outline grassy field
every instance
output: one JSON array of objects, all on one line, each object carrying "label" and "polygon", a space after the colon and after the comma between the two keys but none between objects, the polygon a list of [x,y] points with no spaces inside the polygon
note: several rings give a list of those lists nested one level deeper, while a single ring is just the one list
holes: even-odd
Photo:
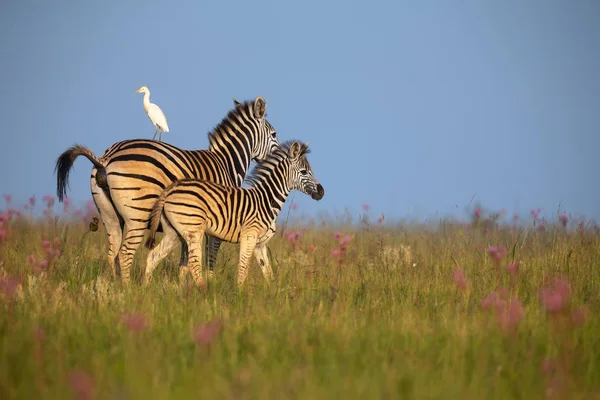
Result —
[{"label": "grassy field", "polygon": [[213,398],[234,399],[296,398],[509,399],[583,399],[600,398],[600,235],[594,224],[564,219],[552,224],[540,220],[517,227],[499,224],[478,213],[469,224],[442,222],[432,228],[416,225],[386,225],[377,221],[349,224],[317,221],[302,228],[292,225],[274,239],[270,247],[277,282],[267,285],[254,261],[244,292],[234,288],[238,246],[223,244],[215,281],[202,290],[177,282],[178,249],[157,270],[149,288],[140,285],[145,249],[138,253],[131,288],[114,281],[105,261],[107,245],[102,227],[96,232],[88,232],[89,215],[55,219],[51,214],[37,219],[13,212],[2,217],[0,235],[0,399],[76,398],[121,399]]}]

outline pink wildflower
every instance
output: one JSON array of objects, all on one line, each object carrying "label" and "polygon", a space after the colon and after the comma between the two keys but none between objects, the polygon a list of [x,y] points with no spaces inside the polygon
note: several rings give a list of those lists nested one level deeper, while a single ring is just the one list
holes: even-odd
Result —
[{"label": "pink wildflower", "polygon": [[35,264],[36,262],[35,256],[32,254],[28,256],[27,259],[30,264]]},{"label": "pink wildflower", "polygon": [[125,314],[122,318],[122,322],[130,332],[135,333],[140,333],[148,328],[148,322],[146,316],[142,314],[138,313],[133,313],[129,314]]},{"label": "pink wildflower", "polygon": [[10,205],[12,201],[12,195],[8,194],[4,194],[3,196],[7,204]]},{"label": "pink wildflower", "polygon": [[518,274],[517,273],[519,269],[519,264],[517,263],[511,263],[513,264],[508,264],[506,267],[507,271],[512,275]]},{"label": "pink wildflower", "polygon": [[70,387],[73,392],[74,396],[77,400],[89,400],[94,399],[94,389],[95,385],[94,378],[88,373],[84,371],[80,370],[76,370],[69,373],[68,379]]},{"label": "pink wildflower", "polygon": [[43,240],[42,243],[43,248],[45,249],[49,248],[51,244],[50,243],[48,240]]},{"label": "pink wildflower", "polygon": [[368,212],[370,209],[370,205],[365,203],[363,203],[362,206],[362,208],[364,212]]},{"label": "pink wildflower", "polygon": [[383,221],[383,217],[378,217],[377,221],[378,223],[382,223]]},{"label": "pink wildflower", "polygon": [[43,270],[47,269],[48,267],[48,260],[44,259],[43,258],[40,262],[39,260],[39,267]]},{"label": "pink wildflower", "polygon": [[352,239],[349,235],[345,235],[343,239],[339,242],[339,244],[341,247],[345,247]]},{"label": "pink wildflower", "polygon": [[5,277],[0,279],[0,297],[4,297],[9,300],[15,296],[18,289],[20,285],[19,279],[12,277]]},{"label": "pink wildflower", "polygon": [[563,227],[564,228],[566,228],[569,218],[566,214],[565,215],[564,213],[559,216],[559,220]]},{"label": "pink wildflower", "polygon": [[456,268],[453,273],[453,278],[454,282],[459,289],[465,289],[467,285],[467,279],[465,274],[463,270]]},{"label": "pink wildflower", "polygon": [[480,219],[481,217],[481,210],[478,208],[476,208],[474,212],[474,214],[476,218],[476,219]]},{"label": "pink wildflower", "polygon": [[314,253],[316,251],[317,247],[316,245],[309,245],[308,249],[310,253]]},{"label": "pink wildflower", "polygon": [[570,283],[565,278],[556,278],[550,286],[541,289],[540,297],[543,305],[549,313],[556,313],[562,310],[571,293]]},{"label": "pink wildflower", "polygon": [[516,298],[510,300],[505,309],[501,311],[497,314],[497,319],[500,326],[504,331],[512,331],[516,329],[520,323],[524,316],[524,309],[520,301]]},{"label": "pink wildflower", "polygon": [[336,232],[334,236],[336,240],[339,240],[340,239],[342,234],[340,232]]},{"label": "pink wildflower", "polygon": [[331,252],[333,257],[337,257],[335,258],[342,256],[344,253],[344,251],[340,249],[333,249]]},{"label": "pink wildflower", "polygon": [[193,335],[193,339],[198,345],[205,346],[209,346],[221,333],[223,329],[223,322],[218,319],[213,319],[213,320],[202,325],[195,329]]},{"label": "pink wildflower", "polygon": [[504,257],[506,256],[507,252],[506,248],[505,248],[501,246],[492,246],[488,248],[488,252],[491,257],[497,262],[501,262]]},{"label": "pink wildflower", "polygon": [[36,198],[35,195],[29,198],[29,204],[31,207],[31,208],[35,207],[36,202]]}]

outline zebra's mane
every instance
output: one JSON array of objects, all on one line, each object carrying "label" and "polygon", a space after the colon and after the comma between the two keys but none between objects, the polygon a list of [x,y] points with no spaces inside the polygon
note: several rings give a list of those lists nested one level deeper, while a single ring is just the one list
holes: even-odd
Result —
[{"label": "zebra's mane", "polygon": [[294,142],[298,141],[301,145],[299,157],[304,157],[311,152],[311,151],[307,144],[299,140],[292,139],[279,144],[279,146],[268,156],[264,159],[258,162],[251,172],[246,176],[245,183],[252,187],[259,183],[265,177],[269,176],[274,169],[283,161],[289,157],[290,148]]},{"label": "zebra's mane", "polygon": [[[246,100],[230,109],[225,117],[207,134],[209,143],[211,143],[211,139],[222,134],[226,132],[226,131],[222,129],[228,122],[232,120],[237,122],[239,124],[237,116],[244,112],[253,119],[254,117],[252,113],[255,100]],[[265,116],[266,119],[266,113]]]}]

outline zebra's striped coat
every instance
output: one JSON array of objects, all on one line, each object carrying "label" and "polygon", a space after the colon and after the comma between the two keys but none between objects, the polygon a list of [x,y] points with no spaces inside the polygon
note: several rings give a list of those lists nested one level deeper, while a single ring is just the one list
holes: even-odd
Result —
[{"label": "zebra's striped coat", "polygon": [[[57,192],[60,202],[64,198],[70,170],[77,156],[84,155],[94,164],[90,181],[93,198],[107,232],[109,245],[108,262],[115,276],[120,268],[123,282],[128,283],[130,279],[130,269],[133,258],[146,232],[152,206],[162,191],[173,182],[179,179],[199,178],[214,181],[224,185],[241,186],[252,160],[262,160],[279,145],[275,130],[266,119],[266,101],[259,95],[255,100],[239,103],[234,100],[234,107],[209,135],[209,150],[183,150],[163,142],[141,139],[123,141],[114,144],[98,159],[90,149],[77,145],[64,152],[56,162],[57,180]],[[214,268],[220,241],[209,237],[209,266]],[[187,264],[188,250],[182,240],[181,266]],[[167,255],[179,242],[175,241],[164,247],[163,257]]]},{"label": "zebra's striped coat", "polygon": [[[291,190],[299,190],[318,201],[324,196],[324,189],[314,176],[306,155],[309,151],[307,146],[296,141],[285,143],[270,156],[259,164],[248,179],[250,188],[230,187],[203,180],[181,180],[174,183],[162,192],[152,210],[150,225],[150,236],[146,244],[149,249],[153,247],[154,236],[160,222],[165,227],[169,226],[161,243],[180,237],[185,240],[190,251],[189,267],[197,284],[202,284],[202,241],[205,232],[227,242],[240,243],[240,252],[238,276],[238,285],[243,285],[253,251],[267,280],[272,280],[272,270],[267,256],[266,245],[273,235],[275,222],[278,215]],[[155,259],[160,250],[155,248],[149,253],[145,273],[150,275],[157,264]],[[182,278],[189,269],[184,267],[181,271]]]}]

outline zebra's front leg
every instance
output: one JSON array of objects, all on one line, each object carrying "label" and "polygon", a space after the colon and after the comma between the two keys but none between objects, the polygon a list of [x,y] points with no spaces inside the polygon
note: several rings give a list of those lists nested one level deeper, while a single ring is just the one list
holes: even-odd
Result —
[{"label": "zebra's front leg", "polygon": [[239,263],[238,272],[238,287],[243,286],[247,277],[252,254],[255,248],[257,240],[257,235],[253,232],[242,232],[241,236],[240,245]]},{"label": "zebra's front leg", "polygon": [[264,243],[256,246],[254,250],[254,254],[257,261],[262,271],[264,277],[267,281],[269,283],[273,282],[273,272],[271,266],[270,259],[269,259],[267,250],[266,243]]},{"label": "zebra's front leg", "polygon": [[215,276],[216,263],[219,249],[222,242],[221,240],[213,236],[207,235],[207,241],[208,265],[208,278],[211,279]]}]

